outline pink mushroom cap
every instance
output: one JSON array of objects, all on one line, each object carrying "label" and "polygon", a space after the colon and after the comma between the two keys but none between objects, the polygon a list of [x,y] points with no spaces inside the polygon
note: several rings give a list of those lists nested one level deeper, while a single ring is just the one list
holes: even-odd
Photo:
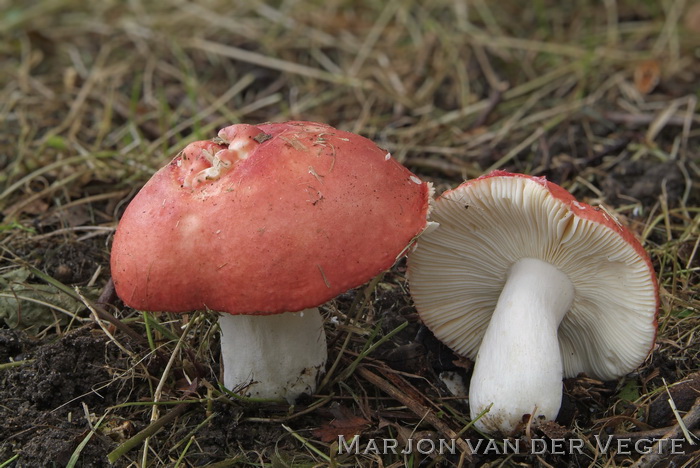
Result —
[{"label": "pink mushroom cap", "polygon": [[253,125],[239,124],[222,129],[217,140],[192,142],[166,166],[157,171],[127,207],[115,233],[111,259],[112,274],[117,294],[127,305],[142,310],[181,312],[206,308],[233,314],[272,314],[314,307],[365,282],[391,266],[425,227],[431,188],[369,139],[322,124],[309,122],[288,122]]}]

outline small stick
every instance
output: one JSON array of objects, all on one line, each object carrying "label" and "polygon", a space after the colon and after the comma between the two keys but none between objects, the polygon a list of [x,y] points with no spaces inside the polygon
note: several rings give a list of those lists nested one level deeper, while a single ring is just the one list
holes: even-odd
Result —
[{"label": "small stick", "polygon": [[[608,436],[614,440],[630,440],[634,441],[643,440],[661,439],[670,431],[674,429],[674,425],[665,427],[635,432],[628,432],[616,434],[612,434]],[[700,439],[700,430],[696,429],[689,432],[694,436]]]},{"label": "small stick", "polygon": [[108,322],[115,326],[116,328],[132,338],[138,343],[148,346],[146,339],[137,332],[128,326],[98,305],[75,290],[58,281],[35,267],[29,266],[30,271],[35,275],[46,282],[67,294],[73,298],[81,302],[100,319]]},{"label": "small stick", "polygon": [[442,420],[435,414],[433,410],[409,397],[407,392],[402,391],[398,388],[372,372],[364,366],[358,366],[356,372],[372,384],[376,386],[393,398],[404,405],[420,418],[433,425],[438,431],[452,440],[455,440],[466,460],[471,461],[472,452],[464,440]]},{"label": "small stick", "polygon": [[96,303],[100,306],[108,305],[113,303],[117,296],[112,278],[110,277],[106,284],[104,286]]},{"label": "small stick", "polygon": [[486,108],[482,110],[475,121],[471,127],[473,129],[478,128],[484,125],[490,115],[495,109],[502,100],[503,93],[501,89],[496,88],[492,88],[489,93],[488,104]]},{"label": "small stick", "polygon": [[124,333],[141,345],[148,347],[148,342],[144,337],[133,329],[93,302],[89,299],[81,295],[79,296],[80,300],[100,319],[108,322],[116,327],[120,331]]},{"label": "small stick", "polygon": [[656,465],[660,461],[667,456],[668,444],[658,447],[662,440],[678,439],[684,434],[690,444],[695,444],[687,430],[693,430],[700,422],[700,397],[698,397],[691,408],[681,420],[667,432],[663,436],[654,446],[653,450],[641,457],[633,466],[633,468],[649,468]]},{"label": "small stick", "polygon": [[[603,112],[603,118],[612,122],[630,125],[649,125],[657,118],[657,114],[645,113],[634,114],[619,112]],[[687,125],[688,120],[685,116],[674,114],[665,122],[667,125],[678,126],[682,126]],[[691,119],[694,123],[700,122],[700,118],[696,116]]]},{"label": "small stick", "polygon": [[148,426],[133,437],[127,440],[107,455],[109,462],[113,463],[126,453],[144,442],[145,440],[153,435],[161,429],[167,424],[173,421],[187,409],[188,405],[187,403],[182,403],[174,408],[164,416],[153,422]]}]

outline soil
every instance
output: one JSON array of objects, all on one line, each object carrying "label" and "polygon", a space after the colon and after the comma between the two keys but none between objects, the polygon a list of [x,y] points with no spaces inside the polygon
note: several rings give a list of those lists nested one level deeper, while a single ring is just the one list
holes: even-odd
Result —
[{"label": "soil", "polygon": [[[0,64],[0,152],[0,468],[82,466],[188,466],[318,466],[329,452],[339,427],[378,439],[414,433],[427,437],[445,437],[425,415],[354,373],[293,406],[237,400],[220,392],[216,316],[208,313],[153,318],[124,306],[110,287],[109,256],[112,231],[129,200],[153,172],[191,140],[211,138],[219,127],[233,123],[299,119],[323,121],[371,137],[440,193],[491,168],[533,174],[574,189],[576,197],[611,210],[644,240],[658,275],[661,299],[658,340],[650,356],[634,374],[606,383],[581,375],[565,380],[562,407],[558,420],[533,428],[532,437],[561,438],[664,431],[678,422],[665,394],[667,386],[679,412],[688,412],[700,394],[698,289],[700,282],[698,121],[699,28],[700,8],[690,2],[602,2],[560,7],[505,2],[496,9],[480,1],[462,11],[461,2],[262,2],[80,2],[61,0],[49,2],[14,2],[0,17]],[[473,362],[456,355],[423,327],[410,299],[403,262],[399,262],[372,290],[354,289],[323,306],[331,364],[342,351],[334,379],[371,343],[404,326],[361,361],[389,383],[434,412],[435,417],[457,432],[466,426],[467,404],[449,392],[439,374],[449,372],[468,382]],[[472,466],[629,466],[633,459],[589,452],[581,456],[524,456],[506,460],[498,455],[474,455]],[[164,374],[159,420],[173,416],[163,427],[110,465],[108,454],[152,426],[154,395]],[[658,60],[652,88],[634,88],[638,57]],[[348,456],[331,461],[340,465],[401,466],[405,458]],[[415,457],[412,466],[456,466],[460,457]],[[105,310],[98,323],[84,303],[66,292],[76,290]],[[200,321],[177,354],[173,351],[183,328],[194,317]],[[700,445],[682,447],[697,464]],[[460,437],[483,441],[475,430],[466,430]],[[30,300],[16,300],[17,285]],[[46,302],[75,314],[60,314]]]},{"label": "soil", "polygon": [[[80,452],[79,467],[128,466],[130,462],[127,456],[113,465],[105,457],[120,444],[148,425],[151,411],[115,406],[124,401],[136,401],[150,398],[149,387],[123,377],[129,364],[121,352],[97,326],[87,325],[65,335],[51,344],[30,339],[22,333],[0,328],[0,355],[2,362],[25,361],[23,365],[4,371],[0,383],[0,421],[0,459],[6,460],[16,453],[21,453],[21,462],[11,466],[24,467],[66,466],[74,452],[97,425],[97,430]],[[239,419],[247,413],[259,414],[255,408],[244,409],[223,403],[215,403],[211,409],[214,415],[207,426],[198,431],[197,439],[199,452],[188,459],[199,467],[219,460],[228,452],[235,453],[242,447],[274,447],[281,435],[267,424],[245,424],[245,430],[240,430]],[[176,431],[169,436],[180,438],[208,416],[198,406],[185,413],[180,427],[184,433]],[[130,352],[147,357],[147,350],[127,340],[119,340],[128,346]],[[147,364],[150,372],[162,371],[162,363],[155,359]],[[162,441],[154,436],[151,445],[157,450]],[[99,421],[97,415],[106,414],[106,420]]]},{"label": "soil", "polygon": [[[53,341],[31,339],[21,332],[0,328],[0,362],[25,361],[20,365],[3,371],[0,380],[0,459],[7,459],[19,452],[22,460],[15,467],[65,466],[87,436],[91,439],[80,451],[78,467],[127,466],[134,461],[132,452],[111,465],[105,457],[123,442],[149,425],[150,407],[119,406],[120,402],[149,401],[155,381],[149,386],[146,379],[132,368],[134,360],[114,344],[100,328],[93,324],[87,324]],[[240,405],[233,401],[214,401],[210,408],[197,403],[185,408],[177,424],[151,438],[151,446],[156,453],[176,440],[186,440],[191,430],[206,422],[197,432],[197,449],[188,454],[188,462],[196,466],[203,466],[246,453],[253,455],[261,447],[269,448],[266,455],[286,467],[290,462],[285,453],[294,453],[288,435],[275,420],[282,420],[290,413],[286,405]],[[405,374],[412,388],[430,398],[448,394],[437,376],[445,370],[456,372],[467,381],[471,365],[439,342],[419,321],[413,309],[397,290],[388,289],[378,294],[373,305],[386,333],[407,321],[408,325],[377,350],[375,358]],[[571,437],[570,427],[574,424],[592,426],[607,410],[616,392],[615,382],[604,383],[581,376],[565,380],[565,396],[558,420],[535,429],[534,436],[554,438]],[[182,372],[177,372],[165,388],[167,395],[180,394],[180,400],[206,397],[207,382],[216,382],[217,363],[201,363],[193,356],[191,375],[197,376],[192,385],[182,384]],[[300,433],[321,426],[340,411],[352,411],[335,403],[329,408],[322,408],[284,423]],[[120,335],[119,343],[143,363],[145,372],[153,376],[162,373],[166,360],[150,353],[148,347]],[[678,379],[678,369],[664,356],[655,352],[653,369],[661,369],[647,381],[651,387]],[[651,405],[650,427],[663,427],[669,423],[669,410],[661,397]],[[685,411],[696,394],[692,377],[674,393]],[[386,410],[373,415],[381,421],[396,417],[411,418],[405,411]],[[335,306],[348,307],[360,292],[353,291],[338,298]],[[548,456],[547,461],[555,465],[577,463],[575,457]],[[474,461],[477,465],[498,457],[480,454]],[[375,429],[367,437],[387,437],[389,433]],[[455,401],[452,406],[467,413],[466,404]],[[163,409],[161,416],[176,409]],[[312,399],[300,402],[301,409]],[[106,413],[106,420],[98,421]],[[97,429],[90,437],[92,427]],[[585,464],[585,457],[578,462]]]},{"label": "soil", "polygon": [[[94,333],[91,327],[85,327],[68,334],[53,343],[41,343],[28,338],[21,333],[6,329],[0,329],[0,354],[4,362],[25,360],[26,364],[4,371],[0,383],[0,420],[4,421],[0,429],[0,457],[8,460],[13,453],[21,452],[24,466],[65,466],[76,448],[89,432],[92,421],[88,422],[86,415],[102,410],[118,401],[119,389],[105,383],[111,382],[110,373],[105,364],[106,358],[116,357],[108,345],[104,333]],[[104,456],[114,443],[106,438],[98,436],[83,449],[83,460],[101,460],[106,463]]]}]

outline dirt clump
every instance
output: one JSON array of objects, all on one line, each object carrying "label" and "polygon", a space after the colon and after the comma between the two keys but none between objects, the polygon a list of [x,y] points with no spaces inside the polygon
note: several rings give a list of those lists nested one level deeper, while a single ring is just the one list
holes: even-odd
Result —
[{"label": "dirt clump", "polygon": [[[105,365],[105,355],[114,352],[105,334],[90,327],[84,327],[67,334],[57,341],[36,347],[32,341],[16,332],[0,328],[0,355],[5,363],[11,358],[22,357],[25,362],[3,372],[0,382],[0,419],[3,423],[0,427],[0,459],[5,460],[20,452],[23,466],[37,466],[66,465],[76,448],[89,433],[91,428],[86,419],[86,413],[100,413],[117,401],[118,389]],[[81,460],[94,466],[107,465],[105,455],[113,442],[98,435],[81,451]]]}]

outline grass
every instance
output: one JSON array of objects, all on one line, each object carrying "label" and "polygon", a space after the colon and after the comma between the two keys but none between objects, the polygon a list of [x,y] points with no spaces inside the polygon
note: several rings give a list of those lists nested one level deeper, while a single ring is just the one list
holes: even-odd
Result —
[{"label": "grass", "polygon": [[[22,3],[0,0],[0,59],[4,67],[0,81],[0,280],[23,268],[35,272],[18,285],[38,285],[87,305],[75,320],[60,315],[28,331],[37,340],[26,346],[26,360],[0,362],[0,376],[42,364],[44,346],[72,343],[71,334],[86,326],[108,343],[96,364],[109,376],[91,384],[106,395],[103,403],[92,402],[86,416],[77,399],[47,410],[76,432],[65,462],[75,466],[106,463],[108,453],[118,466],[465,466],[468,456],[338,454],[337,442],[323,437],[332,420],[369,437],[480,437],[469,427],[464,404],[444,391],[430,361],[436,351],[424,352],[426,367],[397,370],[387,364],[386,353],[415,344],[419,323],[408,296],[402,264],[368,286],[323,306],[332,357],[319,394],[294,407],[232,399],[218,388],[217,329],[213,315],[181,316],[141,314],[107,299],[110,241],[120,213],[140,186],[188,142],[211,137],[227,124],[300,119],[322,121],[372,138],[440,192],[495,168],[546,176],[581,199],[615,213],[642,239],[654,262],[661,295],[658,339],[652,354],[635,375],[607,384],[582,377],[566,383],[567,394],[580,411],[567,436],[589,441],[582,456],[490,456],[475,461],[508,465],[649,466],[652,457],[595,452],[593,435],[672,430],[673,426],[650,425],[650,405],[659,394],[699,369],[700,154],[698,62],[697,6],[688,1],[598,2],[583,0],[567,5],[541,0],[525,7],[516,3],[393,0],[383,3],[309,0],[264,2],[107,1],[91,6],[72,0]],[[0,467],[44,463],[36,446],[59,450],[49,433],[28,438],[28,427],[42,427],[38,413],[35,419],[0,436]],[[698,461],[689,445],[688,466]],[[4,285],[3,297],[14,293]]]}]

